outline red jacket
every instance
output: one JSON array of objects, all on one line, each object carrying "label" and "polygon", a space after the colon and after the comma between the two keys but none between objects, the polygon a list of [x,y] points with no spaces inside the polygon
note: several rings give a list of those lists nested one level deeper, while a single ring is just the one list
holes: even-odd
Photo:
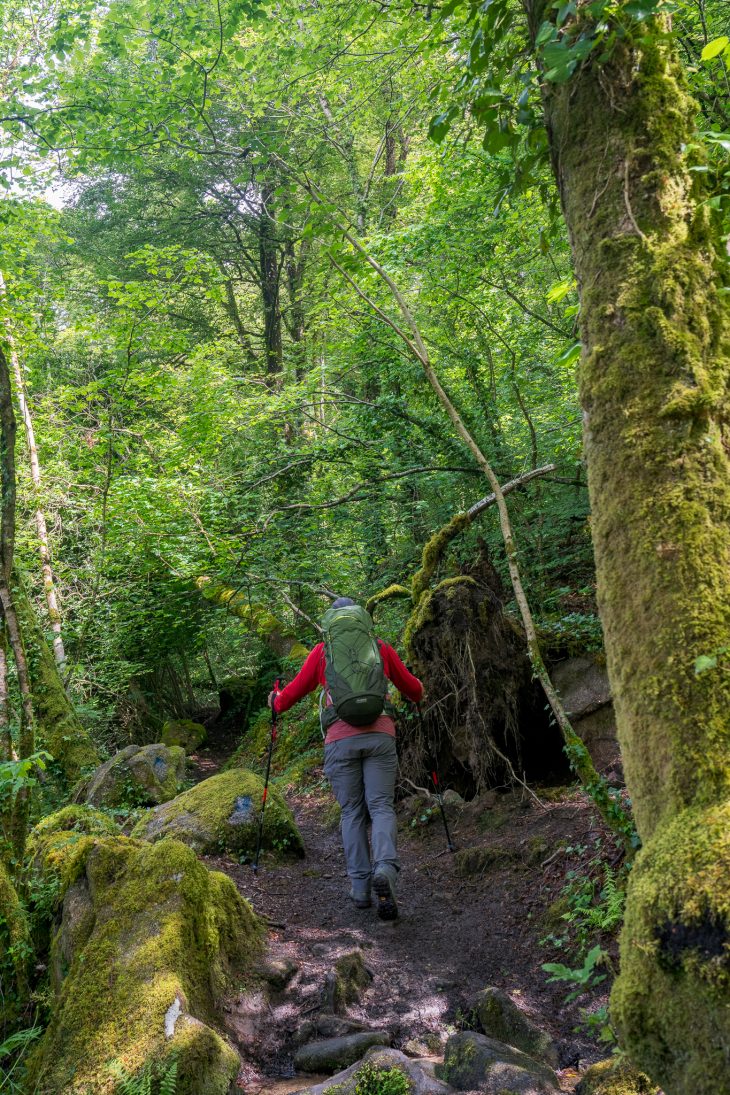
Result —
[{"label": "red jacket", "polygon": [[[325,662],[324,643],[318,643],[309,653],[298,674],[278,695],[273,702],[277,713],[285,712],[300,700],[313,691],[318,685],[325,686]],[[394,649],[382,640],[378,639],[385,675],[407,699],[413,702],[419,702],[423,695],[423,685],[406,667]]]}]

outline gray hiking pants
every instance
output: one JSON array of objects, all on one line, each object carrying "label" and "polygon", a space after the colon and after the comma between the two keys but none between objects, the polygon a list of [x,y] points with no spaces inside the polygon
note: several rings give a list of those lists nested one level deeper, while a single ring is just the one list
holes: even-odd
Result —
[{"label": "gray hiking pants", "polygon": [[[384,866],[394,878],[399,868],[397,853],[397,830],[394,802],[397,756],[395,738],[382,732],[367,732],[325,745],[325,760],[324,771],[342,811],[341,830],[347,870],[354,893],[370,892],[371,870]],[[372,866],[367,834],[368,817],[372,823]]]}]

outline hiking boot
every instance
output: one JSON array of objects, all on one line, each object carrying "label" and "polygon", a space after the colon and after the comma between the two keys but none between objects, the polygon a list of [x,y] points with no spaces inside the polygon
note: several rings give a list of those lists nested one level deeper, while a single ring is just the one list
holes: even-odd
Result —
[{"label": "hiking boot", "polygon": [[372,903],[370,893],[369,891],[356,891],[352,888],[349,895],[356,908],[361,909],[369,909]]},{"label": "hiking boot", "polygon": [[398,919],[398,911],[395,892],[395,883],[388,870],[382,869],[375,872],[373,880],[373,886],[377,900],[377,913],[379,918],[385,921],[390,921]]}]

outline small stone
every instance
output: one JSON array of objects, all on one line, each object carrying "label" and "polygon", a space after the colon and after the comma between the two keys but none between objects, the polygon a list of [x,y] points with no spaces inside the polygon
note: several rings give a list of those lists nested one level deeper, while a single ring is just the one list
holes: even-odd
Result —
[{"label": "small stone", "polygon": [[317,1034],[325,1038],[329,1038],[340,1037],[354,1032],[363,1031],[367,1029],[363,1024],[353,1020],[347,1019],[334,1015],[322,1015],[316,1021],[315,1025]]},{"label": "small stone", "polygon": [[301,1046],[313,1040],[317,1033],[315,1023],[310,1020],[304,1020],[297,1028],[293,1036],[293,1041],[296,1046]]},{"label": "small stone", "polygon": [[344,1068],[360,1060],[366,1050],[373,1046],[390,1046],[392,1038],[389,1032],[375,1031],[365,1031],[309,1043],[300,1047],[294,1057],[294,1064],[297,1069],[306,1072],[332,1072]]},{"label": "small stone", "polygon": [[260,972],[265,981],[276,990],[281,990],[289,983],[299,970],[299,965],[292,959],[288,957],[270,959],[262,964]]},{"label": "small stone", "polygon": [[428,1046],[422,1041],[416,1038],[413,1038],[404,1043],[402,1050],[407,1056],[414,1058],[419,1058],[428,1056],[430,1052]]},{"label": "small stone", "polygon": [[442,798],[445,805],[452,806],[458,808],[465,806],[465,801],[462,796],[458,794],[455,790],[449,788],[443,792]]},{"label": "small stone", "polygon": [[337,1014],[343,1014],[349,1006],[358,1000],[362,991],[371,982],[373,975],[365,964],[362,952],[358,950],[344,955],[337,959],[334,969],[328,972],[325,978],[321,994],[322,1005],[325,1009]]}]

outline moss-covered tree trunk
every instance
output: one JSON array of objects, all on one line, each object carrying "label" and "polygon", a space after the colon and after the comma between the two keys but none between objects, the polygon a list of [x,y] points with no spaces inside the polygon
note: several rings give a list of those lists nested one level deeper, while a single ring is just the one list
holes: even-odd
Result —
[{"label": "moss-covered tree trunk", "polygon": [[91,769],[100,764],[100,757],[90,736],[80,720],[65,690],[52,651],[45,638],[35,608],[30,599],[22,577],[16,569],[13,574],[10,589],[20,633],[23,639],[32,706],[37,726],[37,745],[50,753],[64,782],[70,786]]},{"label": "moss-covered tree trunk", "polygon": [[[635,43],[619,44],[607,62],[585,64],[568,83],[548,90],[545,101],[552,154],[580,287],[583,358],[580,373],[600,610],[627,779],[644,848],[632,873],[622,945],[621,972],[613,994],[614,1015],[629,1053],[670,1095],[710,1095],[726,1089],[730,1057],[730,673],[721,665],[697,676],[694,659],[730,647],[730,467],[727,426],[728,322],[706,211],[696,199],[684,149],[692,134],[693,108],[663,23],[639,26]],[[535,27],[543,15],[536,3],[530,13]]]}]

